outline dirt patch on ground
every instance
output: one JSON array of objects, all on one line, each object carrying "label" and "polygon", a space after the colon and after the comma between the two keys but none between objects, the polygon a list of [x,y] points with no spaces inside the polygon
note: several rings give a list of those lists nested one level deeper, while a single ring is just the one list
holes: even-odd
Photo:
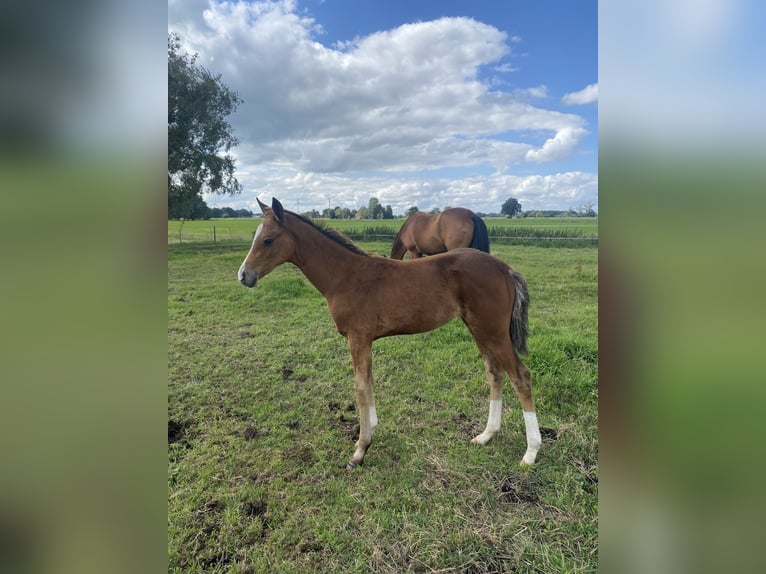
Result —
[{"label": "dirt patch on ground", "polygon": [[249,519],[260,521],[260,530],[252,532],[249,542],[254,544],[268,536],[270,529],[269,519],[267,514],[268,506],[267,501],[264,497],[260,497],[253,500],[249,500],[245,501],[242,507],[242,511],[245,517]]},{"label": "dirt patch on ground", "polygon": [[459,413],[451,418],[453,422],[457,427],[462,435],[472,438],[481,432],[480,424],[472,420],[464,413]]},{"label": "dirt patch on ground", "polygon": [[284,366],[280,372],[282,377],[283,382],[293,381],[298,382],[304,382],[309,378],[304,375],[295,375],[293,369],[288,366]]},{"label": "dirt patch on ground", "polygon": [[558,433],[555,429],[548,427],[541,427],[540,429],[541,437],[544,441],[548,440],[549,441],[554,441],[558,439]]},{"label": "dirt patch on ground", "polygon": [[247,440],[252,440],[258,437],[260,433],[259,429],[253,424],[252,424],[246,428],[244,432],[244,438]]},{"label": "dirt patch on ground", "polygon": [[517,504],[535,504],[539,502],[539,483],[535,474],[531,473],[513,473],[502,478],[497,485],[497,489],[499,493],[498,497],[505,502]]},{"label": "dirt patch on ground", "polygon": [[187,439],[190,436],[188,423],[181,422],[170,419],[168,421],[168,445],[177,443],[188,448],[190,445]]},{"label": "dirt patch on ground", "polygon": [[345,413],[355,412],[356,408],[354,403],[349,403],[344,407],[338,402],[332,401],[328,403],[328,410],[335,415],[331,423],[342,430],[344,435],[347,436],[350,441],[355,442],[358,440],[360,429],[359,421],[357,417],[349,416]]},{"label": "dirt patch on ground", "polygon": [[257,499],[252,501],[246,501],[243,506],[243,511],[246,516],[255,517],[261,517],[265,516],[268,506],[266,500],[262,498]]},{"label": "dirt patch on ground", "polygon": [[309,538],[308,540],[301,542],[298,546],[298,551],[301,553],[306,553],[321,552],[323,549],[323,545],[312,538]]}]

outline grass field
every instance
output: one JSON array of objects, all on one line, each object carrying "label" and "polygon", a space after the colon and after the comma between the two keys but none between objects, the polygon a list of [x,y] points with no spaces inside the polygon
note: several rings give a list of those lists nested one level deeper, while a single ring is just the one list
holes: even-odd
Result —
[{"label": "grass field", "polygon": [[[494,240],[510,234],[522,237],[534,236],[553,239],[559,237],[598,238],[598,218],[565,218],[527,218],[523,219],[495,218],[484,218],[490,235]],[[168,243],[174,243],[193,241],[210,241],[249,240],[260,222],[259,218],[251,219],[221,219],[186,221],[173,220],[168,222]],[[340,230],[355,239],[362,235],[366,238],[373,237],[391,242],[404,221],[402,218],[391,220],[323,220],[327,226]],[[594,241],[580,241],[576,245],[595,246]]]},{"label": "grass field", "polygon": [[[507,382],[502,431],[484,448],[470,443],[470,438],[485,428],[489,393],[480,356],[465,326],[458,319],[431,333],[382,339],[373,348],[373,370],[379,425],[363,467],[351,472],[343,469],[356,437],[351,360],[344,340],[335,330],[323,298],[291,264],[282,265],[250,291],[237,283],[236,274],[250,241],[218,243],[194,242],[168,245],[168,333],[169,373],[168,418],[168,502],[169,572],[527,572],[554,573],[595,572],[597,565],[598,444],[597,427],[597,249],[558,249],[493,244],[492,252],[526,276],[531,297],[529,354],[525,361],[531,371],[543,442],[536,466],[524,470],[517,464],[525,449],[524,427],[517,398]],[[391,241],[357,242],[369,252],[388,253]]]}]

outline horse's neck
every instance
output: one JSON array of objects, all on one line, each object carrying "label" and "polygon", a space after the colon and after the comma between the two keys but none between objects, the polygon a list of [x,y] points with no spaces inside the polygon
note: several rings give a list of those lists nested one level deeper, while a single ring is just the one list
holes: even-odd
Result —
[{"label": "horse's neck", "polygon": [[395,259],[402,259],[406,250],[403,239],[404,234],[407,230],[408,221],[405,221],[396,236],[392,248],[391,253],[391,257]]},{"label": "horse's neck", "polygon": [[297,220],[294,224],[294,231],[297,239],[295,257],[291,260],[304,274],[307,278],[327,299],[347,275],[345,269],[354,264],[354,259],[362,256],[353,252],[306,223]]}]

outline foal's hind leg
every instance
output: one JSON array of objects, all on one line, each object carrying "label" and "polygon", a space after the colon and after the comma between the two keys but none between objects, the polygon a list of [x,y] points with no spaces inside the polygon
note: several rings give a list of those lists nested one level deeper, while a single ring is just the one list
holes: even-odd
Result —
[{"label": "foal's hind leg", "polygon": [[500,429],[502,414],[502,397],[505,374],[502,368],[492,355],[485,351],[483,355],[490,386],[490,392],[489,415],[485,430],[480,434],[472,439],[472,442],[483,445],[487,443]]},{"label": "foal's hind leg", "polygon": [[527,444],[527,449],[520,464],[529,465],[534,463],[542,442],[535,410],[531,386],[530,372],[520,359],[509,342],[499,347],[483,352],[485,363],[490,380],[490,408],[488,422],[485,431],[473,439],[474,443],[485,444],[496,434],[500,427],[502,412],[502,384],[504,380],[503,369],[508,374],[521,403],[525,425]]},{"label": "foal's hind leg", "polygon": [[531,379],[529,370],[520,359],[512,347],[506,356],[510,359],[506,368],[512,383],[521,403],[525,425],[527,444],[527,449],[521,461],[521,465],[530,465],[534,463],[542,441],[535,409],[531,386]]}]

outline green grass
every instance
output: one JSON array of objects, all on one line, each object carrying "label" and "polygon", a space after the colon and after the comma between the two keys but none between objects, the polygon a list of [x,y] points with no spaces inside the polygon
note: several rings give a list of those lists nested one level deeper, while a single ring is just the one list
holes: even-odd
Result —
[{"label": "green grass", "polygon": [[[524,427],[517,399],[508,382],[502,431],[484,448],[470,443],[470,438],[484,429],[488,407],[488,389],[480,356],[464,325],[458,319],[431,333],[382,339],[374,345],[373,370],[379,425],[363,467],[351,472],[342,467],[353,450],[356,429],[351,362],[344,338],[337,334],[323,298],[292,265],[282,265],[250,291],[237,283],[235,273],[249,247],[247,242],[169,244],[168,248],[169,460],[168,477],[169,572],[593,572],[597,566],[598,451],[597,446],[597,252],[595,248],[555,249],[493,244],[493,252],[527,277],[531,297],[529,355],[525,360],[530,369],[544,442],[535,467],[523,470],[517,463],[525,451]],[[390,241],[358,243],[369,252],[387,253]]]},{"label": "green grass", "polygon": [[[598,218],[528,218],[524,219],[494,218],[484,218],[492,241],[504,243],[510,242],[516,245],[535,245],[551,247],[593,247],[597,245],[598,231]],[[178,243],[196,241],[215,241],[247,240],[251,239],[260,221],[259,217],[251,219],[216,219],[205,221],[168,221],[168,243]],[[327,226],[340,230],[354,240],[372,241],[385,240],[390,244],[404,221],[402,218],[391,220],[322,220]]]}]

